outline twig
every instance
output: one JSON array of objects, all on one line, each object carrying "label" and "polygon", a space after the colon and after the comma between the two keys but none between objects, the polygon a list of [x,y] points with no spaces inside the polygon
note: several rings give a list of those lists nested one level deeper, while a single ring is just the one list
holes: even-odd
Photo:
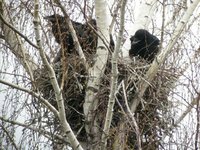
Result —
[{"label": "twig", "polygon": [[[195,139],[195,150],[199,149],[198,148],[199,138],[200,124],[200,106],[199,108],[200,104],[200,96],[197,100],[196,106],[196,110],[197,116],[196,114],[197,122],[196,128]],[[198,95],[200,95],[199,92]]]},{"label": "twig", "polygon": [[109,133],[111,123],[113,114],[113,110],[115,102],[115,97],[117,89],[118,75],[118,56],[121,46],[122,38],[124,30],[124,24],[125,8],[127,0],[123,0],[122,3],[120,15],[120,28],[117,41],[116,47],[113,54],[112,59],[112,68],[111,83],[111,87],[107,109],[106,116],[106,118],[103,131],[102,138],[102,149],[106,149],[107,143],[107,137]]},{"label": "twig", "polygon": [[[4,118],[0,116],[0,120],[10,123],[16,125],[23,127],[26,129],[29,129],[39,133],[45,136],[47,135],[52,138],[52,133],[48,131],[44,130],[40,128],[40,129],[33,127],[28,124],[26,124],[15,121],[7,119]],[[67,139],[59,135],[55,135],[54,133],[53,137],[54,136],[58,139],[62,141],[66,144],[69,144],[69,141],[65,140]]]},{"label": "twig", "polygon": [[71,128],[69,124],[66,119],[65,108],[64,101],[61,89],[59,87],[58,80],[57,82],[56,76],[54,70],[47,60],[46,56],[42,47],[40,35],[39,28],[39,23],[40,25],[39,18],[39,2],[40,1],[36,0],[34,2],[34,26],[36,38],[37,44],[39,48],[38,49],[43,62],[48,72],[50,79],[52,85],[55,93],[56,101],[58,106],[59,114],[59,118],[61,125],[62,123],[62,128],[64,132],[64,135],[68,137],[71,145],[74,149],[80,150],[84,150],[83,149],[76,137]]},{"label": "twig", "polygon": [[138,149],[141,150],[142,150],[141,143],[141,138],[139,128],[133,114],[130,109],[130,107],[129,107],[127,98],[126,93],[124,82],[123,80],[122,82],[122,87],[124,95],[125,103],[125,104],[129,118],[133,121],[130,122],[132,122],[135,128],[137,139],[138,145]]},{"label": "twig", "polygon": [[76,33],[73,26],[71,21],[66,11],[65,10],[64,6],[61,4],[60,0],[55,0],[54,2],[60,7],[65,17],[67,24],[66,24],[69,28],[69,30],[72,36],[74,42],[75,48],[77,51],[79,55],[85,66],[86,70],[88,70],[89,66],[87,62],[84,54],[79,42],[77,37],[76,34]]},{"label": "twig", "polygon": [[13,137],[11,136],[9,132],[4,126],[0,124],[0,125],[2,129],[6,134],[12,144],[16,150],[20,150],[19,149],[16,144]]},{"label": "twig", "polygon": [[21,36],[21,37],[25,39],[25,41],[26,41],[35,48],[38,49],[38,46],[36,45],[32,42],[24,35],[14,27],[10,24],[3,18],[2,14],[0,14],[0,18],[3,22],[5,25],[6,25],[16,33]]},{"label": "twig", "polygon": [[8,82],[0,79],[0,83],[1,83],[8,86],[12,87],[12,88],[20,90],[30,94],[31,95],[35,97],[43,103],[50,111],[54,113],[54,115],[58,117],[59,116],[59,112],[47,101],[49,100],[47,100],[40,96],[42,95],[38,94],[31,90],[29,90],[26,88],[21,87],[18,85],[11,83]]}]

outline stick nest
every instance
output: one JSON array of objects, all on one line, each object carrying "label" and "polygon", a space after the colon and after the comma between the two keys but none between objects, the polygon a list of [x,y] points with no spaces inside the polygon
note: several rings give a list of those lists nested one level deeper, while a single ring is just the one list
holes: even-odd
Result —
[{"label": "stick nest", "polygon": [[[156,149],[160,144],[160,137],[167,129],[171,118],[166,119],[167,111],[169,106],[168,97],[171,88],[176,77],[172,76],[171,70],[163,69],[159,70],[154,80],[147,89],[142,99],[143,104],[138,106],[134,116],[141,132],[142,144],[143,149]],[[86,133],[84,128],[85,120],[83,111],[83,107],[86,90],[88,75],[86,70],[77,55],[68,55],[62,60],[53,65],[56,73],[57,79],[62,89],[66,110],[66,114],[67,120],[80,141],[86,141]],[[110,133],[109,144],[113,143],[123,123],[126,127],[124,131],[127,141],[127,148],[137,148],[137,140],[135,130],[131,126],[125,114],[126,110],[124,100],[126,95],[130,106],[133,99],[137,94],[139,80],[143,80],[144,75],[150,66],[139,60],[135,63],[128,63],[120,60],[118,66],[118,92],[116,96],[117,102],[115,103],[114,112]],[[103,78],[101,82],[100,89],[96,97],[99,101],[98,107],[95,111],[101,129],[103,127],[110,90],[111,70],[111,64],[109,59]],[[43,97],[49,101],[56,109],[57,107],[54,92],[46,70],[44,68],[36,70],[36,77],[37,75],[36,84]],[[50,124],[55,126],[55,130],[59,129],[58,121],[56,117]],[[121,84],[124,82],[126,93],[123,93]]]}]

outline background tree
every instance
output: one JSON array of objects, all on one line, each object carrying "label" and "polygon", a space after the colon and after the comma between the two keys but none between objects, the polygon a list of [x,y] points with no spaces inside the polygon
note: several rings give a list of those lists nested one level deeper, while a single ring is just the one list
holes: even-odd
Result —
[{"label": "background tree", "polygon": [[[76,149],[174,149],[199,149],[199,143],[199,44],[199,18],[199,1],[178,1],[164,1],[151,0],[138,2],[133,0],[108,1],[104,0],[88,1],[84,0],[78,1],[71,0],[65,1],[28,1],[8,1],[0,0],[0,7],[1,41],[0,62],[1,66],[0,75],[1,90],[0,137],[0,145],[2,149],[67,149],[71,148]],[[130,59],[127,52],[131,47],[130,37],[139,29],[145,29],[152,33],[160,39],[160,52],[151,64],[137,57]],[[58,27],[56,36],[52,29],[52,24],[47,16],[59,13],[63,18],[63,25]],[[94,40],[92,47],[88,45],[88,40]],[[67,43],[73,43],[71,48]],[[55,25],[60,22],[56,19]],[[65,35],[71,38],[66,40]],[[96,18],[96,23],[91,21]],[[113,44],[112,37],[114,39],[115,47]],[[63,36],[66,41],[62,42]]]}]

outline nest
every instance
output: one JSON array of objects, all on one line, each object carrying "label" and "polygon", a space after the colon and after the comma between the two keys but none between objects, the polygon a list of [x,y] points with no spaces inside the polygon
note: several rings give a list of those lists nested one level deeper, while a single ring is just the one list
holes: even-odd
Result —
[{"label": "nest", "polygon": [[[142,145],[143,149],[155,149],[159,147],[160,143],[160,134],[162,134],[167,127],[166,125],[170,123],[168,120],[164,120],[161,116],[165,113],[167,113],[168,102],[167,98],[169,93],[172,81],[172,77],[169,71],[164,70],[159,71],[155,78],[155,79],[147,89],[143,97],[144,102],[144,107],[140,104],[137,108],[135,115],[136,120],[140,129],[141,134],[142,138]],[[64,83],[63,88],[63,95],[66,108],[66,116],[69,123],[72,129],[76,133],[78,140],[86,142],[86,133],[84,127],[85,121],[83,110],[83,106],[85,95],[88,76],[87,72],[84,67],[77,55],[69,55],[65,61],[66,63],[64,68],[61,62],[57,62],[54,66],[55,71],[60,85],[62,84],[63,74],[65,75]],[[118,65],[119,74],[118,79],[118,85],[123,81],[126,91],[128,102],[131,102],[137,93],[137,86],[138,82],[144,75],[148,69],[148,65],[144,62],[138,61],[136,66],[137,63],[127,64],[121,60]],[[122,107],[126,112],[126,108],[124,104],[124,94],[121,87],[119,85],[117,97],[118,103],[116,103],[114,108],[114,112],[108,145],[112,145],[117,135],[120,128],[120,124],[124,123],[126,126],[126,133],[127,145],[127,149],[133,148],[137,148],[137,140],[135,132],[133,128],[132,129],[129,122],[126,118],[122,110]],[[108,61],[104,76],[103,77],[101,82],[100,89],[96,97],[100,101],[96,112],[97,120],[102,128],[105,120],[106,109],[109,97],[110,89],[111,67],[110,61]],[[55,100],[55,96],[49,78],[44,69],[37,70],[37,78],[36,82],[39,90],[46,99],[48,99],[51,104],[57,108],[57,104]],[[54,122],[55,130],[59,130],[59,126],[56,117]]]},{"label": "nest", "polygon": [[[174,79],[169,71],[170,70],[159,70],[159,71],[154,80],[144,93],[143,99],[144,107],[140,104],[137,108],[135,114],[135,118],[138,124],[141,133],[142,139],[142,149],[155,149],[159,147],[161,138],[160,139],[160,135],[166,130],[171,120],[164,120],[163,115],[168,113],[168,95]],[[137,63],[126,64],[126,62],[119,62],[118,67],[119,72],[118,81],[118,86],[123,81],[125,87],[126,93],[124,94],[120,85],[118,88],[117,101],[114,108],[114,113],[112,123],[112,127],[110,133],[110,146],[114,142],[116,137],[121,129],[121,124],[125,124],[125,134],[127,141],[127,149],[137,149],[137,140],[136,136],[135,131],[130,125],[130,121],[127,120],[127,116],[123,113],[127,111],[124,103],[125,95],[126,95],[129,103],[129,105],[137,94],[138,85],[138,81],[142,79],[150,66],[144,62],[137,61]],[[98,124],[104,124],[108,99],[109,99],[110,87],[110,80],[111,74],[110,65],[108,65],[103,79],[99,93],[97,97],[100,103],[97,114],[101,114],[100,118],[98,119],[100,123]]]}]

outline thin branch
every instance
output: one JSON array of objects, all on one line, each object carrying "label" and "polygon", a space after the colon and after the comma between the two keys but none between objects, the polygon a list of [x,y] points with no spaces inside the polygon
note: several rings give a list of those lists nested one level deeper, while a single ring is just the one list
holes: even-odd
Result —
[{"label": "thin branch", "polygon": [[[38,49],[40,53],[40,55],[45,66],[47,68],[51,83],[52,83],[53,88],[55,92],[56,100],[58,100],[63,101],[62,94],[59,88],[59,87],[56,77],[55,73],[52,67],[48,61],[45,54],[43,48],[42,50],[41,38],[40,40],[39,25],[40,24],[39,21],[38,11],[39,5],[37,0],[35,0],[35,4],[34,21],[35,30],[37,45],[38,45]],[[59,104],[58,107],[60,104],[59,102]],[[60,108],[59,111],[60,113]],[[64,106],[64,103],[63,104]]]},{"label": "thin branch", "polygon": [[[31,81],[34,81],[33,72],[33,71],[37,69],[38,65],[34,62],[33,58],[29,55],[27,51],[24,47],[22,43],[23,43],[17,33],[14,27],[7,22],[12,22],[12,20],[10,19],[8,11],[5,10],[6,6],[5,2],[3,1],[1,1],[0,4],[0,15],[0,23],[2,23],[3,24],[2,29],[4,35],[4,39],[6,43],[10,46],[10,49],[12,52],[17,58],[21,63],[25,69],[26,71],[29,75],[31,79]],[[3,8],[4,6],[5,8]],[[19,31],[18,33],[20,33]]]},{"label": "thin branch", "polygon": [[175,123],[172,125],[176,127],[176,125],[177,127],[179,123],[185,118],[187,114],[191,112],[192,108],[194,108],[194,105],[197,105],[197,103],[200,99],[200,93],[197,98],[196,96],[195,100],[194,98],[193,100],[189,105],[187,108],[182,114],[175,122]]},{"label": "thin branch", "polygon": [[19,149],[16,144],[13,137],[10,135],[9,131],[7,131],[7,129],[2,125],[0,125],[2,129],[6,134],[12,144],[16,150],[20,150]]},{"label": "thin branch", "polygon": [[118,1],[117,5],[113,12],[113,14],[111,11],[112,16],[112,20],[110,25],[109,28],[109,33],[111,34],[113,30],[115,22],[116,22],[117,15],[119,10],[121,6],[122,0],[121,0],[119,1]]},{"label": "thin branch", "polygon": [[55,0],[54,2],[60,7],[64,15],[67,22],[67,24],[66,24],[69,28],[69,30],[72,36],[74,42],[75,48],[77,51],[79,55],[85,66],[86,70],[88,70],[89,66],[86,60],[85,56],[81,47],[78,39],[76,35],[76,33],[73,26],[71,21],[66,11],[65,10],[64,6],[61,4],[60,0]]},{"label": "thin branch", "polygon": [[102,137],[102,143],[103,149],[106,149],[107,143],[107,137],[109,133],[111,123],[113,114],[113,110],[115,102],[115,97],[117,89],[118,77],[118,58],[121,47],[122,40],[124,29],[124,24],[125,8],[127,1],[128,0],[123,0],[122,3],[120,15],[120,28],[117,41],[116,43],[116,47],[112,57],[112,68],[111,83],[111,87],[108,104],[107,106],[106,119],[104,126]]},{"label": "thin branch", "polygon": [[166,0],[163,0],[162,6],[163,6],[162,16],[162,20],[161,33],[161,38],[160,45],[160,49],[162,49],[163,41],[164,34],[165,20],[165,15],[166,3],[165,5]]},{"label": "thin branch", "polygon": [[[197,122],[196,128],[195,139],[195,149],[197,150],[198,149],[199,137],[200,132],[199,134],[200,128],[200,106],[199,108],[200,104],[200,96],[197,100],[196,108],[196,112],[197,116],[196,114]],[[198,95],[200,95],[199,93]]]},{"label": "thin branch", "polygon": [[[129,124],[133,131],[135,131],[137,138],[138,145],[136,146],[138,146],[138,150],[141,150],[141,140],[139,128],[133,114],[132,114],[128,105],[128,101],[127,97],[126,90],[124,83],[124,80],[121,80],[123,81],[119,84],[118,89],[119,90],[122,85],[122,88],[124,97],[125,107],[127,108],[123,108],[123,107],[118,100],[116,96],[116,101],[119,106],[121,110],[123,115],[125,116],[129,123]],[[124,149],[122,144],[120,143],[122,142],[114,144],[115,146],[114,150],[115,149]],[[121,136],[125,136],[123,134],[126,134],[127,134],[125,130],[126,129],[121,129],[125,132],[122,134],[122,133],[119,133],[117,138],[120,139],[125,138]],[[124,120],[126,119],[121,119],[120,126],[121,128],[121,124],[124,124]],[[125,127],[126,126],[122,127],[125,128]],[[120,140],[115,140],[118,141]],[[120,138],[121,137],[123,138]]]},{"label": "thin branch", "polygon": [[36,45],[32,42],[24,35],[14,27],[10,24],[3,18],[2,14],[0,14],[0,18],[5,25],[6,25],[16,33],[21,36],[21,37],[25,39],[25,41],[26,41],[35,48],[38,49],[38,46]]},{"label": "thin branch", "polygon": [[75,149],[79,150],[83,150],[83,149],[76,137],[71,128],[69,124],[66,119],[66,117],[64,101],[61,89],[59,87],[58,80],[57,82],[56,76],[54,70],[47,60],[46,56],[42,47],[40,35],[39,28],[40,23],[39,18],[39,2],[40,1],[36,0],[34,2],[34,26],[36,38],[37,44],[39,48],[38,49],[43,62],[48,72],[50,79],[52,85],[55,93],[56,101],[58,106],[59,114],[59,118],[61,125],[62,123],[62,127],[65,136],[69,137],[69,139],[71,146]]},{"label": "thin branch", "polygon": [[0,120],[5,121],[3,122],[7,122],[11,124],[20,126],[26,128],[24,129],[29,129],[39,133],[45,136],[46,138],[46,134],[47,135],[52,138],[52,136],[53,136],[58,139],[62,141],[66,144],[68,145],[69,143],[69,141],[65,140],[67,139],[59,135],[52,134],[51,132],[44,130],[40,128],[40,129],[33,127],[28,124],[26,124],[15,121],[7,119],[4,119],[6,118],[0,116]]},{"label": "thin branch", "polygon": [[0,79],[0,83],[4,84],[5,85],[9,86],[15,89],[17,89],[21,91],[23,91],[35,97],[43,103],[50,111],[54,113],[54,115],[58,117],[59,116],[59,112],[55,109],[56,108],[52,106],[48,101],[49,100],[47,100],[40,96],[42,95],[38,94],[31,90],[29,90],[26,88],[21,87],[18,85],[11,83],[8,82]]},{"label": "thin branch", "polygon": [[142,150],[141,141],[140,131],[136,121],[134,117],[134,114],[132,113],[128,104],[127,96],[126,95],[126,91],[124,83],[124,81],[122,81],[122,87],[124,95],[126,110],[127,108],[127,112],[130,119],[135,128],[137,139],[138,145],[137,145],[139,150]]},{"label": "thin branch", "polygon": [[[197,105],[197,101],[198,103],[200,99],[200,94],[198,94],[198,96],[194,99],[192,101],[187,107],[187,108],[180,116],[172,125],[168,127],[169,130],[173,130],[175,127],[179,127],[177,126],[179,125],[182,120],[183,122],[183,120],[186,116],[187,114],[191,112],[191,110],[195,107],[193,106]],[[162,136],[164,137],[161,138],[165,139],[167,135],[166,134]]]}]

